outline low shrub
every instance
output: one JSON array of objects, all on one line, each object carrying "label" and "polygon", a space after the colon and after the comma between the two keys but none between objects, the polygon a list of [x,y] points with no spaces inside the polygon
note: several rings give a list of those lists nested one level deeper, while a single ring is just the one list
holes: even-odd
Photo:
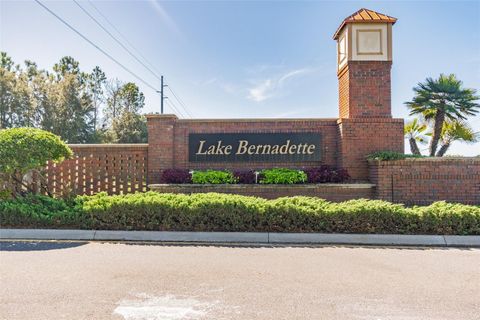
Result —
[{"label": "low shrub", "polygon": [[243,184],[252,184],[256,183],[255,172],[252,170],[235,170],[237,171],[233,171],[233,175],[238,183]]},{"label": "low shrub", "polygon": [[396,160],[400,160],[408,158],[421,158],[424,156],[411,154],[407,154],[391,151],[379,151],[371,154],[367,156],[368,161],[369,160],[380,160],[385,161]]},{"label": "low shrub", "polygon": [[5,227],[9,226],[13,227],[17,226],[22,227],[31,227],[80,228],[88,228],[89,226],[86,216],[82,214],[80,202],[80,198],[67,200],[38,195],[28,194],[22,197],[0,201],[0,226]]},{"label": "low shrub", "polygon": [[0,201],[0,224],[5,227],[83,228],[88,229],[127,230],[201,231],[296,232],[355,233],[436,234],[480,235],[480,206],[475,206],[442,202],[437,202],[429,206],[407,208],[400,204],[393,204],[385,201],[360,199],[336,203],[313,197],[288,197],[272,200],[236,195],[212,193],[186,195],[182,194],[161,194],[153,192],[111,196],[101,193],[91,196],[82,196],[70,201],[39,196],[29,196],[22,198]]},{"label": "low shrub", "polygon": [[168,169],[163,171],[161,175],[161,183],[183,184],[187,183],[206,184],[232,184],[236,183],[243,184],[253,184],[257,183],[268,184],[284,184],[313,183],[339,183],[347,180],[351,177],[345,169],[336,169],[323,165],[324,166],[303,170],[305,171],[281,168],[267,169],[260,172],[256,178],[256,172],[252,170],[236,170],[232,172],[227,170],[221,171],[217,170],[193,171],[193,175],[188,169]]},{"label": "low shrub", "polygon": [[90,197],[83,202],[83,210],[97,229],[142,230],[163,230],[180,231],[184,230],[207,231],[245,231],[262,229],[265,225],[263,211],[266,200],[258,198],[233,195],[211,193],[186,195],[180,194],[161,194],[153,192],[113,196],[102,194]]},{"label": "low shrub", "polygon": [[276,168],[272,169],[266,169],[261,171],[260,176],[260,183],[265,184],[292,184],[305,183],[307,180],[307,176],[304,171],[282,168]]},{"label": "low shrub", "polygon": [[329,167],[331,166],[324,165],[315,168],[311,168],[304,170],[307,176],[307,183],[337,183],[347,181],[350,177],[346,169],[336,169]]},{"label": "low shrub", "polygon": [[188,169],[167,169],[162,172],[161,177],[161,182],[163,183],[182,184],[191,183],[192,181],[192,175]]},{"label": "low shrub", "polygon": [[227,171],[211,170],[207,170],[205,171],[194,171],[192,175],[192,182],[196,184],[232,184],[237,182],[236,179],[231,172]]}]

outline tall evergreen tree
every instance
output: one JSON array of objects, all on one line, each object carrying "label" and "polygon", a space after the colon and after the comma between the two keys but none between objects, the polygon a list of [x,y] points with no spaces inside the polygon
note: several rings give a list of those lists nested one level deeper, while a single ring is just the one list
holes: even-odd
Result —
[{"label": "tall evergreen tree", "polygon": [[59,62],[54,65],[52,72],[39,69],[36,63],[26,60],[24,69],[15,63],[5,52],[0,52],[0,128],[30,126],[44,129],[59,135],[65,140],[70,143],[125,142],[146,142],[146,119],[139,114],[144,105],[144,95],[134,83],[123,84],[119,80],[107,81],[106,75],[99,67],[95,67],[91,73],[82,72],[79,62],[69,56],[61,58]]},{"label": "tall evergreen tree", "polygon": [[28,80],[25,74],[19,65],[14,65],[13,60],[4,52],[0,52],[0,128],[5,128],[23,126],[32,126],[33,124],[32,103],[30,97],[30,89],[28,85]]},{"label": "tall evergreen tree", "polygon": [[88,82],[89,90],[91,95],[93,112],[93,129],[96,134],[98,128],[100,115],[100,107],[104,100],[104,88],[106,81],[106,76],[104,72],[99,68],[101,67],[96,66],[88,77]]},{"label": "tall evergreen tree", "polygon": [[147,134],[146,121],[145,117],[141,116],[139,112],[144,107],[144,95],[134,83],[127,83],[120,86],[119,87],[117,82],[110,100],[109,109],[106,113],[112,116],[110,121],[111,125],[107,135],[110,141],[116,143],[132,143],[147,142]]}]

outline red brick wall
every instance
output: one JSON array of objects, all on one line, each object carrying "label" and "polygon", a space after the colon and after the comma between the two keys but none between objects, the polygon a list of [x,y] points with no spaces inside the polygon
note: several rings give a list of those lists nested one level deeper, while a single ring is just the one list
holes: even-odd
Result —
[{"label": "red brick wall", "polygon": [[[160,172],[165,169],[173,168],[188,169],[258,169],[274,167],[306,168],[325,164],[336,167],[347,168],[354,181],[368,181],[368,164],[365,156],[375,151],[388,150],[402,152],[404,147],[403,130],[403,120],[386,118],[326,119],[253,119],[185,120],[166,115],[152,115],[148,117],[149,139],[149,183],[156,183],[160,182]],[[290,162],[286,163],[276,162],[271,163],[263,162],[244,162],[222,163],[207,162],[201,163],[188,161],[188,133],[235,133],[237,132],[254,132],[258,133],[279,132],[317,132],[322,134],[322,162]]]},{"label": "red brick wall", "polygon": [[376,185],[376,198],[411,205],[416,204],[421,205],[443,200],[451,202],[458,202],[468,204],[480,204],[480,158],[427,158],[425,159],[409,159],[393,161],[370,161],[370,181]]},{"label": "red brick wall", "polygon": [[160,180],[160,175],[162,170],[173,168],[175,167],[174,156],[175,149],[174,144],[175,125],[177,117],[173,115],[150,115],[147,123],[148,131],[148,140],[149,144],[148,151],[148,183],[158,183]]},{"label": "red brick wall", "polygon": [[339,118],[349,118],[350,116],[349,105],[350,107],[349,92],[350,92],[349,87],[349,81],[350,75],[348,71],[348,64],[338,73],[339,89]]},{"label": "red brick wall", "polygon": [[346,168],[354,180],[368,180],[368,164],[366,156],[376,151],[384,151],[386,150],[404,153],[403,123],[403,119],[381,118],[356,118],[352,119],[338,119],[339,133],[339,143],[338,166]]},{"label": "red brick wall", "polygon": [[339,114],[340,118],[388,117],[391,117],[391,69],[392,61],[348,61],[347,65],[339,71],[338,75],[339,85]]},{"label": "red brick wall", "polygon": [[187,194],[196,193],[215,192],[233,194],[237,194],[249,196],[254,196],[271,199],[288,196],[309,196],[322,198],[330,201],[339,202],[352,199],[365,198],[373,198],[373,186],[369,184],[326,184],[304,185],[204,185],[158,184],[151,186],[151,190],[163,193],[182,193]]},{"label": "red brick wall", "polygon": [[[173,120],[166,116],[153,115],[148,116],[149,142],[152,151],[149,150],[149,183],[159,183],[159,171],[170,168],[193,169],[257,169],[277,167],[306,168],[325,164],[337,167],[338,143],[338,127],[335,119],[253,119],[185,120],[181,119]],[[276,132],[317,132],[322,134],[322,162],[290,162],[286,163],[278,162],[244,162],[222,163],[207,162],[203,163],[188,161],[188,133],[239,133],[241,132],[261,133]],[[165,122],[169,124],[160,124]]]},{"label": "red brick wall", "polygon": [[403,119],[391,119],[391,81],[390,74],[392,61],[350,61],[337,73],[339,84],[339,118],[338,122],[339,142],[338,166],[347,169],[354,180],[368,180],[368,164],[365,156],[376,151],[387,151],[404,152]]}]

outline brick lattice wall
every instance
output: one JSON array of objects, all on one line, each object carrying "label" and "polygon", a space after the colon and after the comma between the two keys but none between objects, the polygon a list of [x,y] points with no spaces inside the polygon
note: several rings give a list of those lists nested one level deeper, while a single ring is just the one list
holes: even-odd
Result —
[{"label": "brick lattice wall", "polygon": [[470,204],[480,204],[480,158],[427,158],[425,159],[409,159],[393,161],[370,161],[370,181],[376,185],[375,198],[412,205],[423,205],[442,200]]},{"label": "brick lattice wall", "polygon": [[130,193],[138,191],[146,191],[147,185],[147,156],[148,144],[124,144],[108,145],[69,145],[74,153],[74,158],[66,160],[59,164],[50,163],[46,166],[44,175],[46,184],[51,192],[56,195],[61,195],[74,193],[80,195],[89,195],[104,191],[110,194],[121,194]]}]

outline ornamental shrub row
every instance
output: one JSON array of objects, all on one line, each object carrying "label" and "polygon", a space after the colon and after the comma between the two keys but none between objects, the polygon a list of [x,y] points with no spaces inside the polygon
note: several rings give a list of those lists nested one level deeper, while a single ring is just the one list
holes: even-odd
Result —
[{"label": "ornamental shrub row", "polygon": [[349,179],[349,173],[344,169],[335,169],[323,164],[322,166],[304,170],[300,170],[281,168],[265,169],[259,172],[251,170],[237,170],[232,172],[227,170],[203,170],[192,171],[181,169],[170,169],[162,171],[161,182],[166,183],[181,184],[185,183],[206,184],[231,184],[235,183],[246,184],[260,183],[265,184],[287,184],[310,183],[325,183],[332,182],[336,183],[343,182]]},{"label": "ornamental shrub row", "polygon": [[192,174],[192,182],[196,184],[231,184],[236,183],[237,180],[230,171],[209,170],[204,171],[194,171]]},{"label": "ornamental shrub row", "polygon": [[265,184],[294,184],[303,183],[307,182],[307,176],[304,171],[280,168],[275,169],[269,169],[261,171],[261,175],[260,183]]},{"label": "ornamental shrub row", "polygon": [[35,227],[122,230],[214,231],[244,231],[352,233],[438,234],[480,235],[480,206],[475,206],[438,202],[429,206],[408,208],[401,205],[378,200],[352,200],[340,203],[332,203],[319,198],[305,197],[291,197],[268,200],[260,198],[235,195],[213,193],[185,195],[181,194],[161,194],[153,192],[111,196],[102,193],[92,196],[81,196],[69,201],[41,196],[36,196],[0,201],[0,223],[2,227]]}]

